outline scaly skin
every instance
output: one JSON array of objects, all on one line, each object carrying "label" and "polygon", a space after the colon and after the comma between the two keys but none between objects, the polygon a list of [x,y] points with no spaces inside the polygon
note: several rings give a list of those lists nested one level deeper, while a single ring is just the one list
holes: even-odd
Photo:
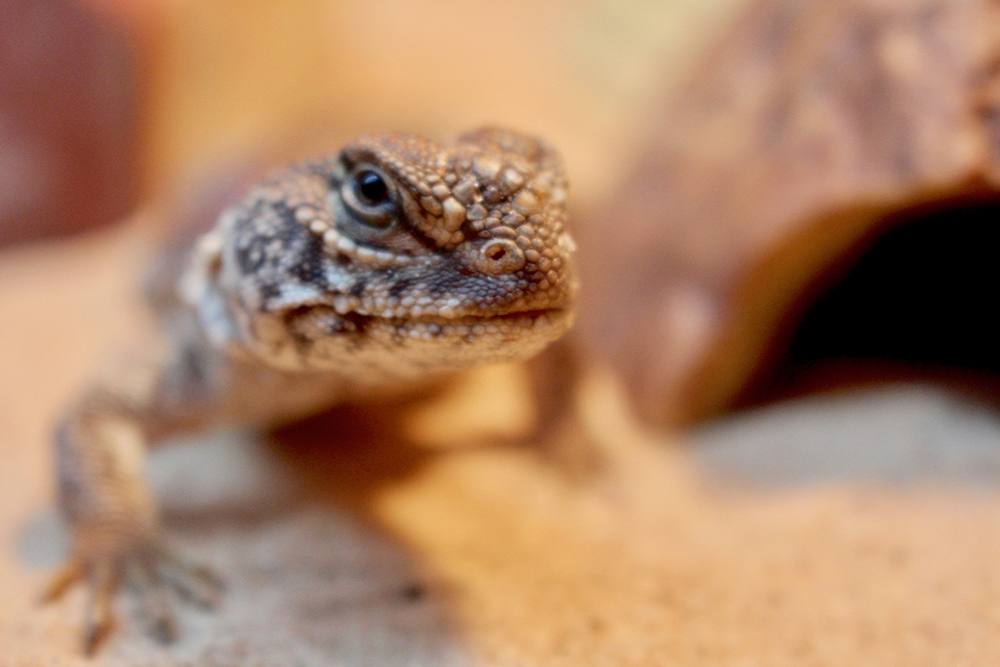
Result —
[{"label": "scaly skin", "polygon": [[529,358],[563,335],[572,323],[575,286],[571,260],[573,243],[566,229],[566,181],[560,158],[544,142],[508,131],[483,128],[446,145],[402,133],[359,139],[335,155],[291,167],[255,188],[192,246],[181,271],[159,290],[163,336],[141,356],[82,394],[56,434],[60,504],[72,530],[72,554],[46,595],[51,599],[81,578],[90,591],[85,646],[90,654],[112,626],[110,602],[123,580],[135,584],[156,635],[169,640],[174,633],[165,583],[197,602],[212,604],[218,585],[207,573],[184,564],[163,547],[154,503],[141,473],[144,448],[164,436],[221,422],[272,425],[297,419],[343,401],[362,400],[387,392],[406,392],[470,366]]}]

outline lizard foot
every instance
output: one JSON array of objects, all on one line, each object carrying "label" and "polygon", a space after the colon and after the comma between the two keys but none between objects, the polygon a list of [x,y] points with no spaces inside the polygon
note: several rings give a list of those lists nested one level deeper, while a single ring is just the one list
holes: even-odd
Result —
[{"label": "lizard foot", "polygon": [[140,615],[146,623],[148,633],[161,643],[170,643],[177,638],[177,630],[172,599],[175,595],[185,601],[205,609],[212,609],[218,605],[223,585],[218,577],[208,569],[188,563],[160,547],[154,547],[143,550],[134,550],[124,555],[83,558],[71,557],[52,578],[42,597],[42,602],[47,603],[58,599],[74,584],[82,581],[88,590],[84,639],[84,653],[91,657],[114,629],[114,617],[111,607],[114,596],[124,584],[136,598]]}]

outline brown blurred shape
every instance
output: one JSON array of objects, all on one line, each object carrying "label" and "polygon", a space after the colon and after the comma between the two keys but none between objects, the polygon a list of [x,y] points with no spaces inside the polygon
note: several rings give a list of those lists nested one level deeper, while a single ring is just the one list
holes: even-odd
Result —
[{"label": "brown blurred shape", "polygon": [[[963,210],[980,220],[965,245],[971,249],[996,237],[988,221],[1000,218],[1000,124],[1000,16],[996,3],[979,0],[808,0],[800,2],[769,0],[756,3],[682,91],[660,109],[649,133],[648,146],[617,194],[582,229],[580,242],[588,299],[582,325],[593,347],[610,359],[624,376],[641,415],[658,424],[689,423],[734,405],[754,376],[765,375],[817,300],[889,231],[935,215],[941,230],[968,218]],[[960,266],[962,255],[945,260],[929,235],[919,243],[934,259]],[[937,283],[915,281],[912,290],[933,290]],[[854,316],[844,309],[833,319]],[[983,261],[981,252],[967,261]],[[989,298],[978,307],[990,310]]]},{"label": "brown blurred shape", "polygon": [[106,18],[97,16],[72,0],[20,0],[0,3],[0,244],[84,230],[125,215],[136,201],[138,179],[136,175],[138,98],[135,62],[131,45],[124,32]]}]

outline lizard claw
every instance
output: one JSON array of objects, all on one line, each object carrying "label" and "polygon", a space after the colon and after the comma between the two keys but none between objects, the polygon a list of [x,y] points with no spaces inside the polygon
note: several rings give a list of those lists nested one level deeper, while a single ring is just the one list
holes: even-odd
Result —
[{"label": "lizard claw", "polygon": [[87,656],[92,656],[103,641],[109,636],[114,624],[114,620],[111,608],[111,600],[118,586],[118,577],[111,563],[103,562],[90,569],[87,574],[89,593],[89,599],[87,603],[84,643],[84,651]]},{"label": "lizard claw", "polygon": [[169,644],[176,640],[178,633],[172,599],[174,595],[203,609],[215,609],[220,599],[223,584],[209,568],[192,565],[161,548],[154,548],[146,551],[130,553],[124,556],[85,559],[71,558],[52,578],[41,598],[43,603],[55,601],[77,582],[83,582],[88,590],[84,636],[84,653],[91,657],[113,630],[112,600],[123,582],[138,601],[138,614],[145,623],[147,633],[160,643]]},{"label": "lizard claw", "polygon": [[84,577],[84,571],[80,564],[74,560],[68,560],[51,576],[42,593],[39,597],[39,604],[44,605],[57,601],[65,594],[65,592]]},{"label": "lizard claw", "polygon": [[161,565],[162,569],[162,574],[179,597],[188,602],[202,609],[211,610],[219,606],[221,595],[224,590],[224,583],[210,568],[189,562],[173,554],[164,554]]},{"label": "lizard claw", "polygon": [[72,586],[85,579],[89,594],[86,606],[86,616],[84,636],[84,651],[87,656],[92,656],[102,641],[109,635],[113,625],[110,603],[117,586],[112,568],[106,565],[89,568],[84,567],[78,560],[70,559],[54,574],[40,597],[40,603],[47,604],[54,602],[61,598]]}]

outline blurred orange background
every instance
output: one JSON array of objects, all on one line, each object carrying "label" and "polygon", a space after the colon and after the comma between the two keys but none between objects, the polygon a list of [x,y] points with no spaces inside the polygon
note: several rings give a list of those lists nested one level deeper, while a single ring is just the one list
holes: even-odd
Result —
[{"label": "blurred orange background", "polygon": [[[998,191],[989,168],[997,37],[989,3],[970,0],[812,0],[797,3],[738,0],[516,1],[25,0],[0,6],[0,508],[0,666],[43,664],[284,664],[295,650],[319,663],[544,665],[994,664],[1000,657],[999,424],[994,369],[980,359],[948,375],[869,359],[810,358],[793,369],[791,346],[841,316],[867,324],[847,307],[807,320],[826,294],[844,294],[850,307],[874,282],[837,293],[867,257],[884,268],[875,244],[921,222],[942,234],[900,248],[933,252],[902,284],[916,287],[915,311],[932,324],[943,319],[925,294],[945,283],[944,302],[969,293],[946,347],[961,348],[993,308],[995,280],[947,281],[967,256],[989,269],[989,243]],[[492,437],[516,438],[533,419],[522,368],[502,367],[475,374],[438,401],[402,415],[409,438],[396,443],[376,428],[347,443],[339,419],[390,422],[382,413],[347,413],[275,436],[210,436],[152,462],[171,534],[186,550],[229,575],[233,602],[214,616],[186,616],[189,640],[159,648],[125,622],[119,638],[93,663],[78,657],[82,594],[40,610],[33,601],[60,547],[52,516],[50,425],[92,369],[144,326],[136,288],[156,245],[227,176],[330,148],[356,133],[398,128],[443,137],[491,122],[543,135],[561,150],[568,164],[584,280],[579,346],[585,376],[579,398],[584,442],[594,441],[608,467],[597,479],[575,480],[530,450],[489,446]],[[942,261],[948,231],[972,219],[974,234]],[[416,606],[399,611],[384,590],[400,582]],[[302,439],[331,441],[327,455],[287,445]]]}]

